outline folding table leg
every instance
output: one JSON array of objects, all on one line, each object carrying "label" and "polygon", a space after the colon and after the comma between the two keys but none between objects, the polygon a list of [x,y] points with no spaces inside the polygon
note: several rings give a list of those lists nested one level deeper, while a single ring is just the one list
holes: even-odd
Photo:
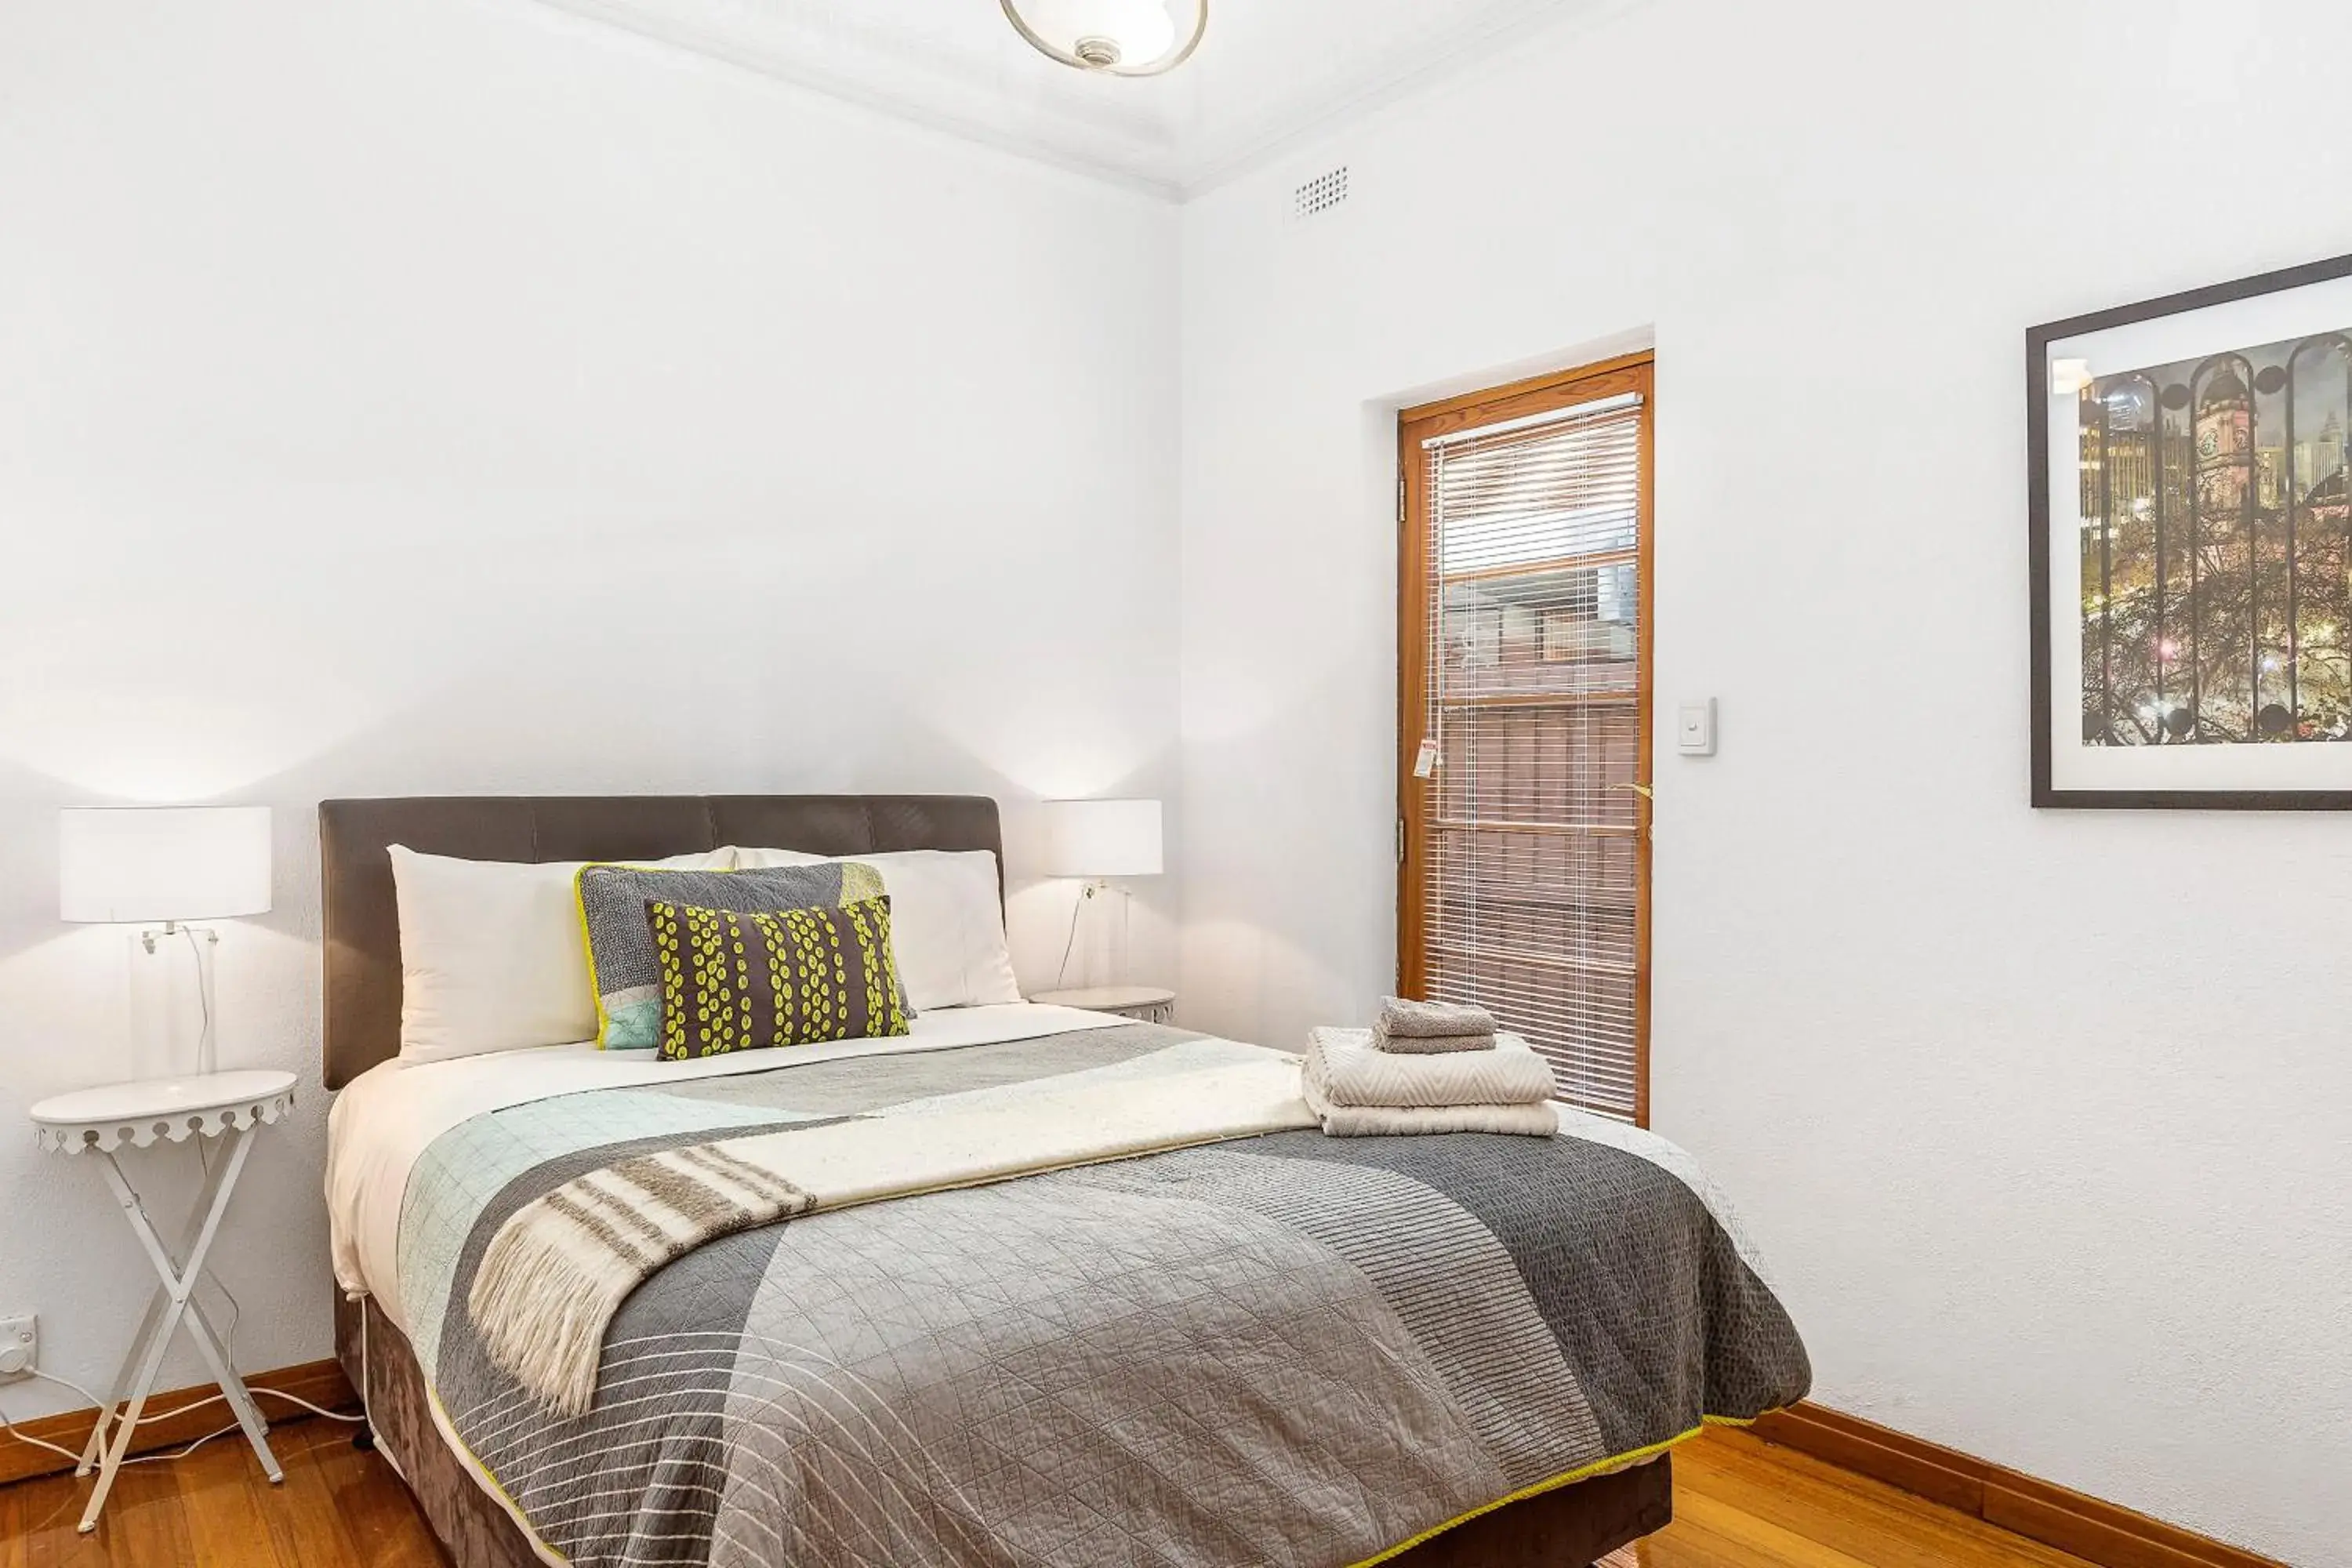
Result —
[{"label": "folding table leg", "polygon": [[122,1464],[143,1407],[159,1371],[168,1342],[183,1312],[185,1299],[174,1294],[165,1311],[160,1330],[141,1359],[128,1400],[100,1464],[98,1480],[78,1528],[81,1534],[94,1531],[97,1520]]},{"label": "folding table leg", "polygon": [[[172,1337],[189,1309],[194,1281],[201,1277],[205,1258],[213,1244],[249,1147],[250,1129],[237,1128],[226,1134],[227,1155],[212,1184],[213,1195],[184,1263],[176,1262],[163,1247],[130,1183],[110,1152],[102,1171],[170,1298],[158,1330],[141,1358],[130,1394],[101,1462],[99,1479],[79,1527],[83,1533],[92,1531],[123,1461]],[[221,1386],[273,1480],[282,1475],[255,1419],[250,1417],[251,1401],[232,1369],[220,1367],[227,1375]],[[209,1362],[215,1360],[208,1331],[193,1334]]]},{"label": "folding table leg", "polygon": [[[128,1394],[131,1376],[171,1299],[168,1289],[160,1284],[152,1295],[140,1325],[128,1348],[110,1388],[109,1401],[100,1411],[75,1472],[78,1478],[89,1475],[104,1453],[112,1421]],[[209,1168],[185,1221],[174,1257],[185,1257],[218,1194],[226,1161]]]},{"label": "folding table leg", "polygon": [[128,1394],[131,1377],[170,1300],[169,1293],[159,1286],[152,1296],[139,1327],[110,1384],[107,1403],[100,1407],[75,1471],[77,1478],[88,1476],[103,1454],[112,1421]]},{"label": "folding table leg", "polygon": [[226,1354],[192,1299],[185,1321],[190,1334],[271,1484],[282,1482],[284,1474],[267,1441],[268,1426],[243,1379],[227,1361]]}]

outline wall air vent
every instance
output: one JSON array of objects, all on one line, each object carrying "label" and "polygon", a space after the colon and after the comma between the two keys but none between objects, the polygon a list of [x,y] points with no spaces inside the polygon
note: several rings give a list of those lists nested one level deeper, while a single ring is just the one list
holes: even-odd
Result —
[{"label": "wall air vent", "polygon": [[1349,194],[1349,168],[1343,164],[1316,176],[1296,186],[1293,195],[1292,217],[1298,220],[1313,218],[1332,210],[1346,201]]}]

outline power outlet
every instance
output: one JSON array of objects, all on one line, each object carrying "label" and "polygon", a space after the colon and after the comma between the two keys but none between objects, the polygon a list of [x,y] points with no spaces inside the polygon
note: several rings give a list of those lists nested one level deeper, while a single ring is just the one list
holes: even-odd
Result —
[{"label": "power outlet", "polygon": [[37,1356],[37,1318],[32,1313],[0,1318],[0,1382],[17,1380],[28,1376]]}]

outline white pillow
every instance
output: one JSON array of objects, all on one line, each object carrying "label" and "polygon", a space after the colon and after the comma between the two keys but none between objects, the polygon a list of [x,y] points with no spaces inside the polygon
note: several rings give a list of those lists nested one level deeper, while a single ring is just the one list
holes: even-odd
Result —
[{"label": "white pillow", "polygon": [[912,850],[826,858],[793,850],[731,847],[738,869],[810,864],[828,859],[853,860],[877,868],[891,900],[892,947],[908,1001],[919,1014],[935,1008],[1023,1001],[1006,942],[995,856],[990,851]]},{"label": "white pillow", "polygon": [[[389,847],[395,882],[403,975],[401,1058],[409,1062],[435,1061],[502,1049],[592,1040],[597,1033],[595,1000],[573,880],[583,861],[526,863],[473,860],[425,854],[394,844]],[[723,849],[677,856],[642,864],[690,868],[730,868],[732,856]]]}]

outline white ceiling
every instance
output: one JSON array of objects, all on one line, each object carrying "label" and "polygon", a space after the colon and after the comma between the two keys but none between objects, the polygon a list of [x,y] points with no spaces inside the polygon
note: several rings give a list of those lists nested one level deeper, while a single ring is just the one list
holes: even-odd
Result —
[{"label": "white ceiling", "polygon": [[1607,0],[1211,0],[1208,33],[1197,55],[1176,71],[1157,79],[1101,79],[1045,60],[1014,35],[995,0],[543,0],[548,4],[982,142],[1180,196],[1195,192],[1248,167],[1335,119],[1389,100],[1554,21],[1598,9]]}]

